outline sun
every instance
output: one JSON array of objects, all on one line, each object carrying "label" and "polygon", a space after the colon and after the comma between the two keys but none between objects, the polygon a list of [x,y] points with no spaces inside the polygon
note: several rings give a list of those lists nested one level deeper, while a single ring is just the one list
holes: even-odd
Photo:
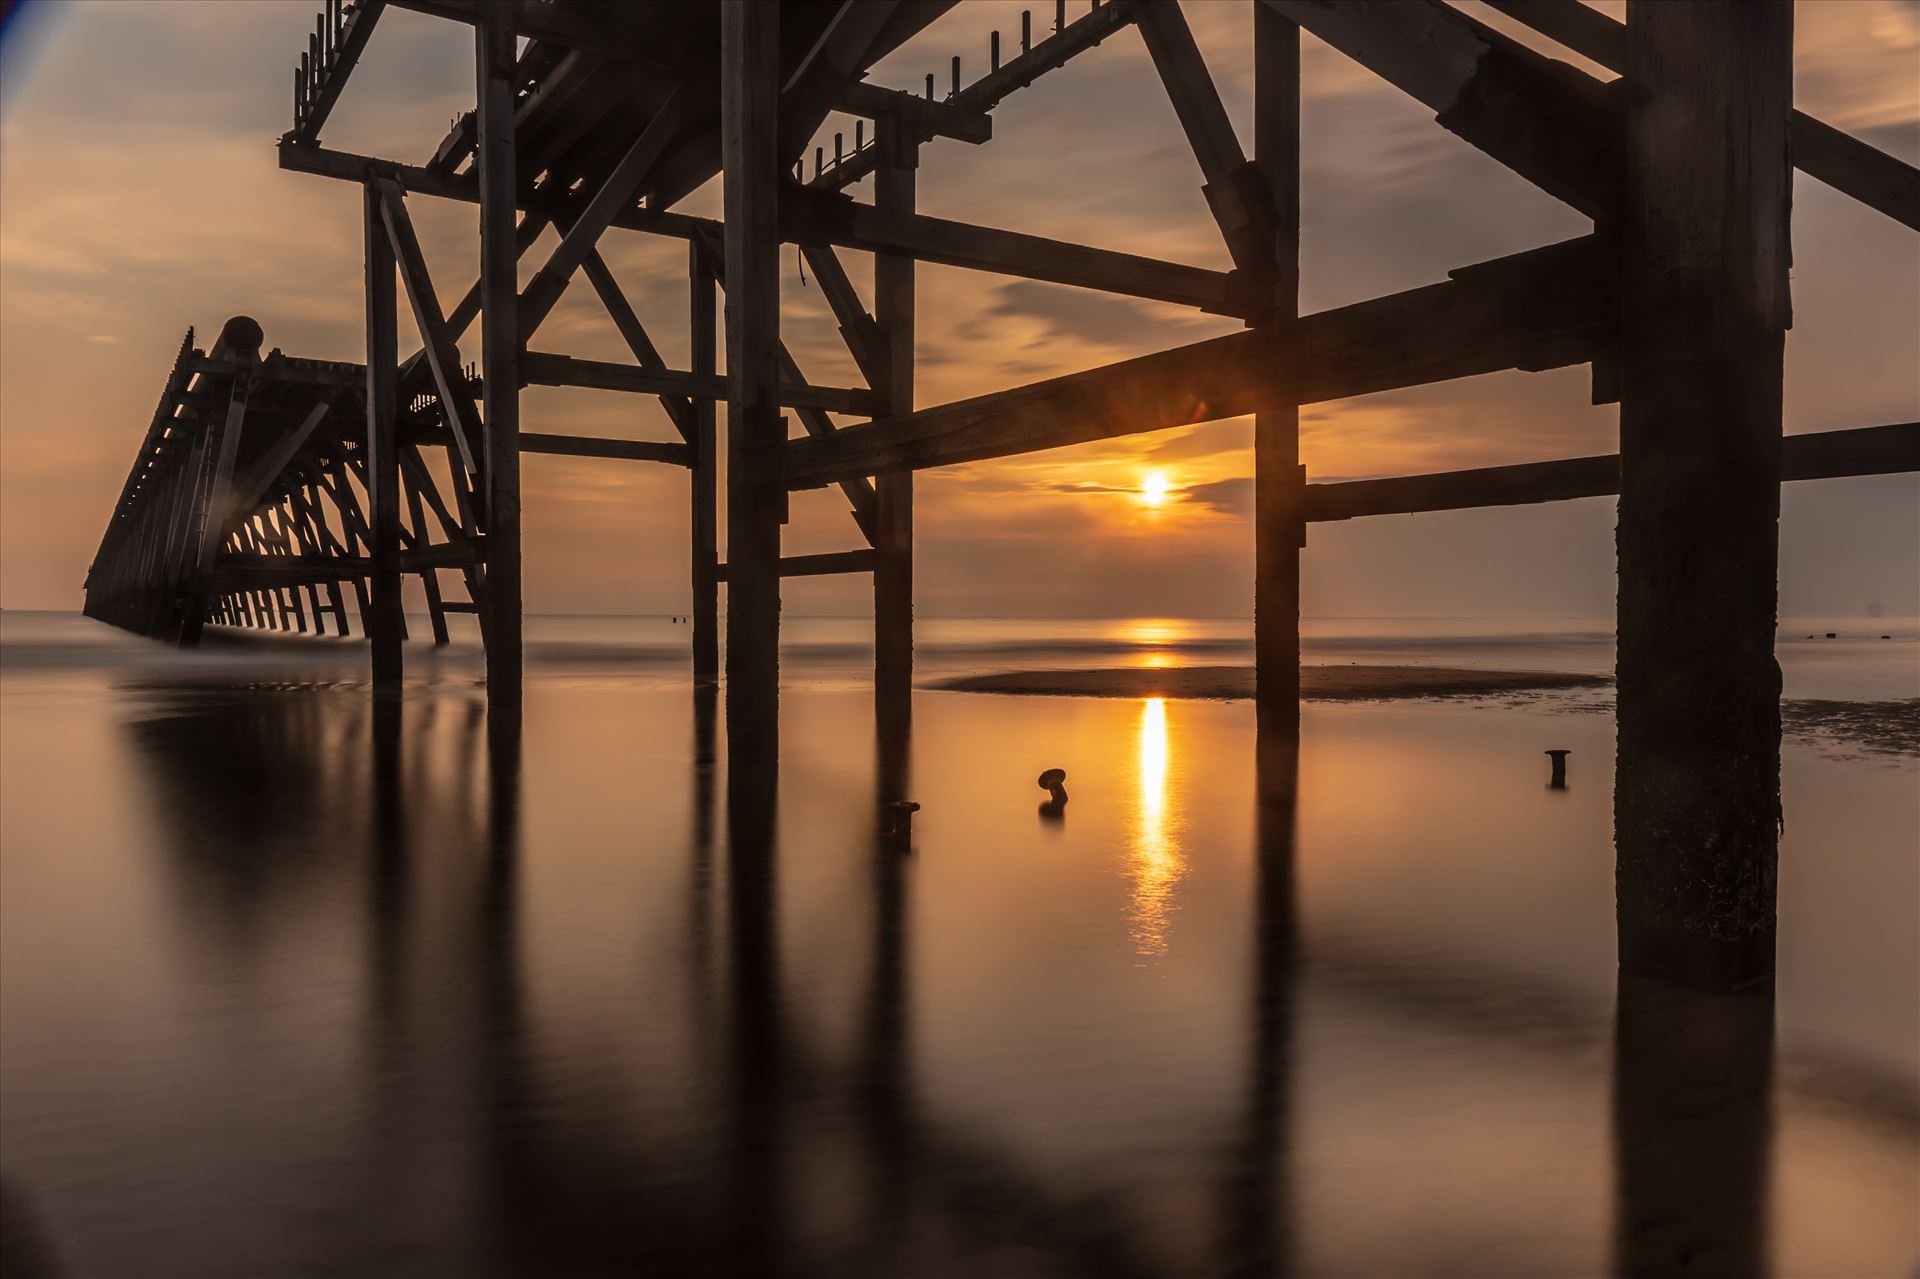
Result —
[{"label": "sun", "polygon": [[1140,499],[1146,506],[1159,507],[1165,503],[1169,494],[1169,482],[1164,472],[1154,471],[1146,474],[1141,481]]}]

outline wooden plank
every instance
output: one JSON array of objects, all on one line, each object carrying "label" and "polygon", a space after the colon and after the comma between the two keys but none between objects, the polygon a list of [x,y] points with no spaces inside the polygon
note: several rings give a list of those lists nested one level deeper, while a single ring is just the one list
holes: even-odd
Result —
[{"label": "wooden plank", "polygon": [[999,229],[877,208],[838,195],[790,186],[781,193],[780,230],[784,239],[803,244],[834,244],[858,250],[910,255],[918,260],[1168,302],[1222,314],[1244,316],[1249,309],[1248,301],[1226,273]]},{"label": "wooden plank", "polygon": [[1345,0],[1337,6],[1310,0],[1263,0],[1281,14],[1434,110],[1444,127],[1541,188],[1595,219],[1610,219],[1618,211],[1622,131],[1602,83],[1570,66],[1547,58],[1436,0]]},{"label": "wooden plank", "polygon": [[814,487],[850,476],[923,469],[1230,417],[1277,406],[1312,403],[1514,368],[1543,369],[1588,360],[1614,321],[1613,248],[1605,238],[1590,236],[1455,271],[1453,280],[1070,375],[791,443],[786,450],[787,483],[792,488]]},{"label": "wooden plank", "polygon": [[476,26],[496,24],[507,34],[588,52],[629,64],[634,68],[669,73],[678,69],[667,53],[645,39],[647,22],[654,17],[648,5],[632,4],[557,5],[545,0],[391,0],[394,6]]},{"label": "wooden plank", "polygon": [[[870,548],[781,557],[778,562],[778,574],[783,578],[866,572],[874,571],[878,562],[878,552]],[[724,562],[714,565],[715,581],[728,581],[729,568]]]},{"label": "wooden plank", "polygon": [[[1292,801],[1300,725],[1301,597],[1300,552],[1305,540],[1298,404],[1280,402],[1257,410],[1254,425],[1255,646],[1257,747],[1263,809]],[[1287,323],[1298,316],[1300,200],[1300,80],[1298,28],[1270,8],[1254,6],[1254,121],[1256,161],[1263,179],[1258,189],[1272,202],[1263,221],[1271,236],[1265,255],[1274,319]]]},{"label": "wooden plank", "polygon": [[[679,397],[683,399],[723,400],[727,395],[726,378],[616,362],[585,360],[553,353],[528,351],[521,356],[521,374],[528,384],[567,386]],[[777,391],[782,406],[814,408],[824,411],[874,417],[881,409],[881,397],[871,389],[814,386],[782,381]]]},{"label": "wooden plank", "polygon": [[842,89],[837,106],[841,111],[874,120],[893,119],[908,127],[922,138],[945,137],[977,145],[990,141],[993,133],[992,117],[985,110],[971,109],[864,82],[855,82]]},{"label": "wooden plank", "polygon": [[484,317],[482,359],[485,449],[486,607],[487,686],[490,713],[503,732],[517,729],[522,692],[522,586],[519,389],[518,357],[521,345],[518,317],[514,119],[515,30],[497,10],[476,26],[476,71],[478,102],[477,166],[480,194],[482,313]]},{"label": "wooden plank", "polygon": [[[1621,972],[1724,991],[1771,978],[1773,970],[1780,793],[1780,679],[1775,647],[1784,346],[1790,311],[1792,5],[1789,0],[1752,0],[1740,5],[1637,3],[1629,8],[1627,80],[1642,92],[1629,115],[1621,258],[1623,323],[1619,350],[1621,487],[1616,534],[1618,557],[1615,819],[1618,942]],[[1622,1226],[1639,1237],[1659,1229],[1638,1221]],[[1635,1274],[1652,1266],[1644,1257],[1621,1268]]]},{"label": "wooden plank", "polygon": [[396,259],[383,214],[381,195],[375,186],[364,187],[366,349],[366,464],[360,475],[367,492],[372,615],[364,621],[371,643],[374,686],[377,694],[397,694],[403,674],[399,467],[396,419],[398,403]]},{"label": "wooden plank", "polygon": [[[1798,109],[1791,116],[1793,160],[1796,168],[1912,229],[1920,230],[1920,170]],[[1577,0],[1486,0],[1493,7],[1610,70],[1623,71],[1627,64],[1626,26],[1609,16]]]},{"label": "wooden plank", "polygon": [[1271,272],[1274,248],[1273,201],[1260,170],[1248,162],[1178,3],[1139,5],[1134,18],[1202,172],[1203,190],[1237,268],[1265,275]]},{"label": "wooden plank", "polygon": [[623,460],[662,462],[690,468],[694,460],[694,448],[684,443],[639,441],[560,434],[523,432],[521,436],[521,453]]},{"label": "wooden plank", "polygon": [[778,675],[780,530],[785,505],[779,466],[786,433],[778,402],[779,325],[777,204],[782,172],[777,150],[779,7],[742,0],[722,0],[722,121],[727,299],[725,311],[728,381],[729,499],[728,503],[727,716],[730,790],[740,802],[771,804],[772,796],[756,788],[772,780],[768,771],[778,756]]}]

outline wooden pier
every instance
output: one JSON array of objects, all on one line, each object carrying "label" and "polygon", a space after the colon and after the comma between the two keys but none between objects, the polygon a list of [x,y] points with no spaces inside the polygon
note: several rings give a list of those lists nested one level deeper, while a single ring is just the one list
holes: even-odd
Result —
[{"label": "wooden pier", "polygon": [[[1722,989],[1771,974],[1779,794],[1778,670],[1773,657],[1780,482],[1920,469],[1920,423],[1781,437],[1793,167],[1920,231],[1920,171],[1792,108],[1790,0],[1631,0],[1624,25],[1573,0],[1492,0],[1541,39],[1524,44],[1440,0],[1252,0],[1256,95],[1251,153],[1241,142],[1175,0],[1078,0],[1022,16],[1018,37],[919,85],[881,87],[866,73],[953,7],[952,0],[728,0],[658,6],[522,0],[329,0],[295,72],[293,126],[279,143],[280,166],[362,186],[368,355],[364,368],[261,356],[259,326],[236,319],[207,354],[184,344],[87,583],[91,616],[191,644],[205,623],[348,630],[343,588],[354,593],[380,693],[399,690],[403,664],[400,580],[419,574],[438,643],[450,610],[479,615],[494,714],[517,720],[521,677],[520,455],[535,452],[682,466],[690,472],[693,677],[719,678],[719,586],[727,590],[726,719],[731,785],[765,808],[778,753],[780,579],[809,573],[870,572],[874,584],[876,713],[903,728],[911,701],[915,471],[1242,415],[1255,417],[1258,714],[1263,755],[1298,743],[1299,554],[1313,521],[1620,495],[1618,893],[1622,967]],[[1299,33],[1304,29],[1424,104],[1443,127],[1593,221],[1587,236],[1453,271],[1446,281],[1310,315],[1299,315]],[[940,137],[987,145],[997,104],[1135,27],[1194,154],[1167,179],[1199,181],[1233,265],[1218,271],[925,215],[914,198],[923,144]],[[1333,484],[1309,483],[1299,453],[1299,406],[1469,376],[1590,364],[1595,403],[1620,403],[1620,455]],[[1244,321],[1244,331],[965,401],[926,406],[914,398],[915,264],[922,261],[1175,304]],[[329,116],[387,8],[415,9],[472,29],[476,104],[420,162],[346,153],[320,142]],[[686,241],[691,367],[669,369],[597,248],[614,230]],[[589,387],[656,399],[670,434],[649,443],[522,430],[518,392],[526,384]],[[813,384],[783,338],[775,272],[783,243],[805,255],[864,386]],[[479,205],[481,277],[456,295],[429,278],[408,209],[421,196]],[[632,360],[578,360],[535,340],[574,277],[584,276]],[[846,496],[856,546],[836,555],[782,555],[789,491],[830,487]],[[717,558],[718,405],[726,403],[727,561]],[[724,219],[679,213],[675,204],[718,175]],[[871,301],[850,280],[841,252],[874,254]],[[551,227],[559,241],[521,289],[520,261]],[[478,369],[461,367],[455,343],[481,322]],[[1622,73],[1606,82],[1553,55],[1565,52]],[[826,126],[834,111],[857,119],[853,146]],[[402,360],[402,298],[419,348]],[[718,374],[721,290],[727,372]]]}]

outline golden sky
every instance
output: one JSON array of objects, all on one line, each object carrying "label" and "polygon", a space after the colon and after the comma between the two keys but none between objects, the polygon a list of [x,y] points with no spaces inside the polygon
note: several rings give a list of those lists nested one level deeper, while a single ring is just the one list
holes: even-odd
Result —
[{"label": "golden sky", "polygon": [[[77,608],[83,575],[184,328],[207,345],[229,314],[250,313],[290,355],[362,358],[359,208],[351,185],[278,170],[273,143],[289,122],[290,75],[318,4],[72,0],[38,5],[7,41],[0,96],[0,607]],[[930,473],[918,480],[918,606],[925,615],[1245,615],[1251,611],[1250,429],[1233,420]],[[1303,309],[1313,311],[1439,280],[1452,267],[1584,233],[1584,220],[1439,128],[1420,106],[1309,36],[1303,39]],[[1004,103],[985,147],[940,140],[924,149],[918,203],[929,213],[1224,269],[1228,258],[1199,191],[1200,175],[1136,33],[1130,29]],[[1306,555],[1306,611],[1313,615],[1604,615],[1612,611],[1611,502],[1595,501],[1315,526]],[[1789,432],[1920,420],[1920,237],[1804,177],[1796,180],[1794,302],[1786,391]],[[1234,323],[1166,306],[954,269],[923,266],[919,288],[919,403],[936,404],[1230,331]],[[1404,473],[1614,451],[1616,409],[1589,405],[1586,369],[1507,374],[1317,406],[1305,412],[1304,460],[1318,478]],[[685,610],[685,473],[645,464],[528,457],[525,467],[529,607],[539,611],[664,612]],[[1920,478],[1900,476],[1788,486],[1782,532],[1782,613],[1920,615]],[[1797,12],[1797,106],[1912,162],[1920,160],[1920,6],[1909,0],[1803,0]],[[420,161],[473,97],[468,29],[410,12],[389,12],[325,135],[327,145]],[[686,367],[684,245],[616,231],[602,248],[671,364]],[[970,79],[984,69],[989,30],[1016,44],[1020,3],[969,0],[879,67],[876,82],[911,88],[961,53]],[[531,388],[523,401],[527,429],[656,438],[671,434],[656,405],[633,395]],[[1190,22],[1244,140],[1250,141],[1250,12],[1243,4],[1187,3]],[[783,285],[785,335],[813,381],[853,385],[858,379],[791,247]],[[473,208],[417,197],[411,201],[443,299],[464,291],[476,264]],[[588,287],[577,283],[542,330],[539,347],[610,360],[628,356]],[[836,492],[796,495],[788,551],[844,549],[857,537]],[[862,612],[866,580],[810,579],[786,587],[793,612]],[[1158,506],[1138,498],[1152,473],[1169,487]],[[683,207],[717,214],[712,186]],[[864,288],[867,261],[843,255]]]}]

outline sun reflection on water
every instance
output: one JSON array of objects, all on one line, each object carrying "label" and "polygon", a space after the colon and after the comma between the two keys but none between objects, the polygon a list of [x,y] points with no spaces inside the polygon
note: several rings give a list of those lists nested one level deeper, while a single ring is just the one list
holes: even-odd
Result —
[{"label": "sun reflection on water", "polygon": [[1178,838],[1178,825],[1168,807],[1167,784],[1169,758],[1165,698],[1146,698],[1142,704],[1138,749],[1139,781],[1138,813],[1130,869],[1133,880],[1129,909],[1130,934],[1136,954],[1147,959],[1166,953],[1167,937],[1177,886],[1186,872],[1186,859]]}]

